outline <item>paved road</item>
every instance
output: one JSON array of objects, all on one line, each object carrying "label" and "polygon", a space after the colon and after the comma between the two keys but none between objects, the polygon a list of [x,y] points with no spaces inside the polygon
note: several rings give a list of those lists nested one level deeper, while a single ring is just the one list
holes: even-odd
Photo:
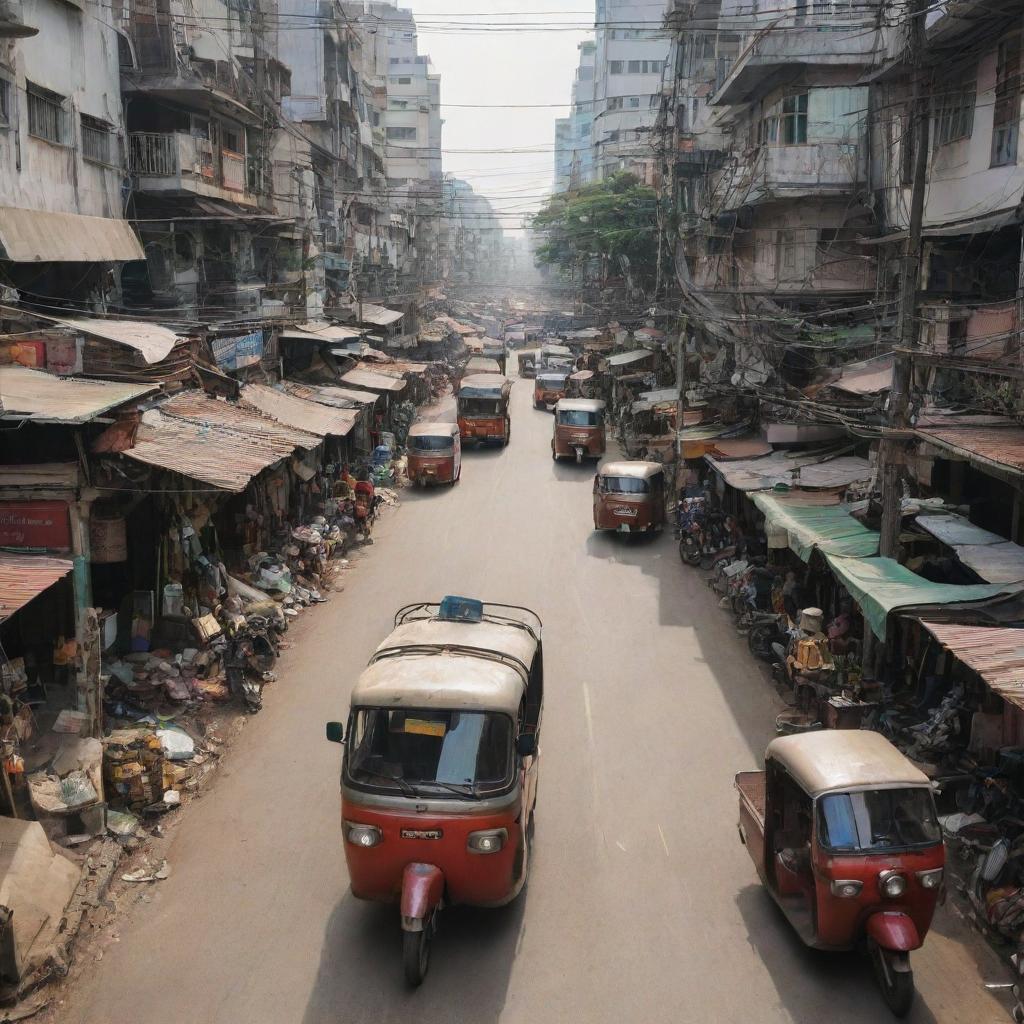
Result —
[{"label": "paved road", "polygon": [[[758,884],[736,833],[733,772],[757,765],[777,709],[770,690],[696,573],[681,567],[669,536],[653,543],[594,536],[590,527],[590,469],[550,462],[550,416],[531,410],[528,383],[514,390],[513,437],[509,450],[468,453],[460,486],[451,491],[406,492],[401,510],[388,516],[342,593],[300,625],[305,639],[286,655],[263,712],[249,724],[212,792],[190,807],[169,853],[175,873],[119,925],[120,939],[85,975],[58,1014],[64,1024],[104,1024],[131,1019],[150,1024],[346,1024],[465,1021],[474,1024],[796,1022],[842,1024],[889,1019],[865,965],[858,957],[814,954],[800,946]],[[399,605],[450,591],[534,606],[546,622],[547,700],[534,872],[524,897],[503,911],[449,911],[425,987],[410,993],[402,985],[397,914],[357,902],[348,893],[339,835],[337,750],[322,739],[324,720],[344,717],[351,685]],[[1003,1023],[1008,1015],[981,985],[997,969],[986,951],[979,967],[952,916],[944,912],[915,966],[921,996],[911,1021]]]}]

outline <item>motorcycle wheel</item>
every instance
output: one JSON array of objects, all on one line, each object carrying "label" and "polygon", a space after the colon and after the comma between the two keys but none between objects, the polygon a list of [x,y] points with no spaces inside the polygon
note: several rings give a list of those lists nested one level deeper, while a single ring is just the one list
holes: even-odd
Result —
[{"label": "motorcycle wheel", "polygon": [[910,1011],[914,998],[915,990],[912,970],[898,971],[894,969],[893,960],[902,954],[893,954],[872,942],[870,952],[875,976],[887,1006],[896,1017],[902,1018]]},{"label": "motorcycle wheel", "polygon": [[428,971],[434,927],[434,913],[424,922],[422,930],[417,932],[403,931],[403,967],[406,983],[412,987],[418,987],[424,980]]},{"label": "motorcycle wheel", "polygon": [[683,562],[692,567],[697,567],[700,563],[701,557],[699,548],[694,545],[687,545],[685,538],[680,541],[679,550],[680,557]]}]

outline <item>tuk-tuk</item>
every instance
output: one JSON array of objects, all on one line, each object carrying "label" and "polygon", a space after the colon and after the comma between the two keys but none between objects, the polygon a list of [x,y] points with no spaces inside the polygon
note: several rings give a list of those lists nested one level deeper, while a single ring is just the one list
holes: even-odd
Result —
[{"label": "tuk-tuk", "polygon": [[534,391],[534,408],[539,409],[553,409],[557,402],[566,396],[568,374],[563,371],[538,370],[535,378]]},{"label": "tuk-tuk", "polygon": [[539,354],[538,350],[523,350],[518,352],[517,356],[518,366],[518,373],[521,378],[532,378],[536,376],[537,370],[537,361]]},{"label": "tuk-tuk", "polygon": [[467,362],[464,372],[465,375],[482,374],[492,373],[501,375],[504,371],[497,361],[492,358],[484,356],[473,356]]},{"label": "tuk-tuk", "polygon": [[596,370],[580,370],[570,375],[567,385],[567,398],[589,398],[594,399],[598,398],[602,392],[602,378]]},{"label": "tuk-tuk", "polygon": [[593,496],[594,529],[600,531],[606,530],[627,533],[661,532],[666,520],[665,503],[665,477],[662,464],[644,461],[618,461],[604,464],[599,469],[594,481]]},{"label": "tuk-tuk", "polygon": [[494,361],[497,365],[499,370],[502,374],[506,374],[507,364],[507,349],[503,343],[493,339],[485,338],[483,345],[483,357]]},{"label": "tuk-tuk", "polygon": [[505,447],[510,441],[509,397],[511,392],[512,382],[502,375],[495,373],[482,373],[464,377],[460,385],[457,397],[458,423],[462,442],[497,442]]},{"label": "tuk-tuk", "polygon": [[567,373],[572,372],[575,358],[572,351],[566,346],[558,344],[546,343],[541,346],[538,364],[539,370],[563,370]]},{"label": "tuk-tuk", "polygon": [[449,422],[417,422],[410,427],[407,439],[407,475],[411,482],[422,486],[444,483],[453,485],[459,480],[461,472],[461,438],[458,424]]},{"label": "tuk-tuk", "polygon": [[605,403],[599,400],[562,398],[556,405],[552,443],[552,458],[557,461],[561,457],[575,457],[577,463],[581,463],[584,458],[599,458],[606,452]]},{"label": "tuk-tuk", "polygon": [[341,816],[347,865],[354,897],[400,905],[405,980],[418,986],[426,974],[439,911],[450,903],[494,908],[511,902],[521,892],[529,871],[538,775],[543,694],[542,623],[536,614],[525,608],[448,596],[440,602],[409,605],[396,613],[394,631],[378,648],[353,689],[347,730],[338,722],[327,724],[327,739],[341,743],[347,738],[341,769]]},{"label": "tuk-tuk", "polygon": [[804,942],[817,949],[848,950],[866,944],[886,1003],[897,1017],[908,1013],[915,993],[909,953],[924,943],[943,884],[944,848],[929,779],[881,734],[864,730],[826,730],[777,738],[768,745],[764,772],[739,772],[735,778],[739,796],[739,831],[763,883]]}]

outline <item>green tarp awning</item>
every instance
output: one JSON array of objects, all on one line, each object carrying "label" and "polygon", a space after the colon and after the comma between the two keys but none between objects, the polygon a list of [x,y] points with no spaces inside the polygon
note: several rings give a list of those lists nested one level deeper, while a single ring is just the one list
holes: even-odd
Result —
[{"label": "green tarp awning", "polygon": [[830,554],[862,557],[877,555],[879,535],[865,526],[852,516],[848,505],[817,506],[796,504],[768,493],[756,493],[749,496],[765,516],[769,547],[790,547],[804,562],[808,562],[815,547]]},{"label": "green tarp awning", "polygon": [[922,578],[892,559],[882,557],[864,558],[827,554],[827,559],[832,569],[857,603],[876,636],[885,641],[888,614],[898,608],[956,604],[984,601],[1001,595],[1020,592],[1024,587],[1020,584],[994,584],[958,585],[935,583]]}]

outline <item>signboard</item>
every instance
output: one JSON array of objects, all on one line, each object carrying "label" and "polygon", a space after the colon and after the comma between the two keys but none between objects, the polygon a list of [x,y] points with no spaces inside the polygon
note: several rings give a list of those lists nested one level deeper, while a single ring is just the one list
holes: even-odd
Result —
[{"label": "signboard", "polygon": [[38,501],[34,502],[0,502],[0,547],[45,549],[51,551],[69,551],[71,547],[70,524],[67,503],[59,501]]},{"label": "signboard", "polygon": [[211,343],[214,359],[218,366],[225,370],[235,370],[259,363],[263,355],[264,345],[264,331],[260,330],[244,336],[211,339]]}]

